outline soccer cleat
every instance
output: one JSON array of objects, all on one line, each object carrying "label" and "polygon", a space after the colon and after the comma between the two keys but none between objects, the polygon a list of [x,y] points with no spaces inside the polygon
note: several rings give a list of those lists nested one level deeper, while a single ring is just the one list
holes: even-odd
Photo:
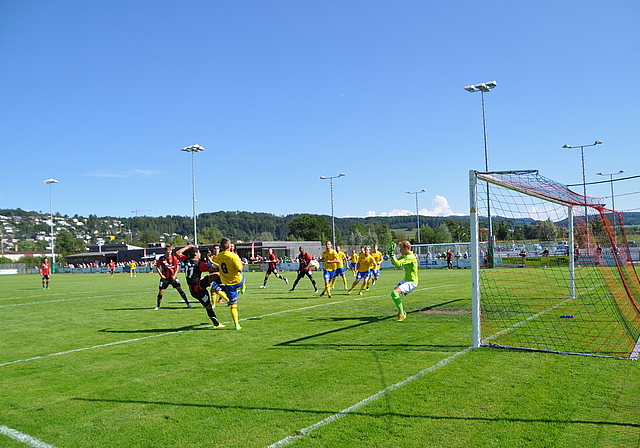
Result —
[{"label": "soccer cleat", "polygon": [[155,310],[159,310],[160,308],[161,307],[157,306],[153,309]]},{"label": "soccer cleat", "polygon": [[289,284],[289,280],[286,278],[284,278],[284,280],[287,286]]},{"label": "soccer cleat", "polygon": [[324,290],[319,296],[319,297],[323,297],[324,295]]},{"label": "soccer cleat", "polygon": [[407,316],[406,313],[400,313],[398,316],[397,321],[400,322],[405,320]]},{"label": "soccer cleat", "polygon": [[289,291],[290,293],[295,291],[293,290],[295,289],[290,289]]},{"label": "soccer cleat", "polygon": [[264,285],[259,286],[260,289],[264,289],[267,287]]},{"label": "soccer cleat", "polygon": [[347,294],[351,294],[351,292],[353,291],[349,290],[348,289]]},{"label": "soccer cleat", "polygon": [[214,328],[223,328],[227,326],[224,324],[220,324],[216,326],[214,324]]},{"label": "soccer cleat", "polygon": [[320,291],[317,289],[318,288],[314,289],[314,293],[318,293]]},{"label": "soccer cleat", "polygon": [[235,325],[235,330],[240,330],[243,328],[238,324]]},{"label": "soccer cleat", "polygon": [[187,307],[192,309],[193,308],[195,307],[190,303],[187,303]]}]

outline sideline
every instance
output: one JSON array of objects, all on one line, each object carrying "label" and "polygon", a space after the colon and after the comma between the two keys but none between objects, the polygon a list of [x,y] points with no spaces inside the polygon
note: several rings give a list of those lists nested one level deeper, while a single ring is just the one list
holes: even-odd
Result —
[{"label": "sideline", "polygon": [[55,446],[48,444],[37,439],[33,437],[11,428],[7,427],[3,425],[0,425],[0,434],[4,435],[10,438],[34,448],[56,448]]},{"label": "sideline", "polygon": [[464,350],[454,354],[423,370],[418,373],[388,387],[363,400],[312,425],[297,431],[295,436],[289,436],[264,448],[280,448],[288,445],[301,438],[308,436],[314,430],[327,425],[349,414],[374,401],[387,395],[391,392],[417,379],[421,378],[427,374],[449,363],[455,359],[471,351],[474,347],[470,346]]},{"label": "sideline", "polygon": [[[183,333],[189,331],[195,331],[214,326],[211,324],[201,326],[148,336],[103,344],[43,355],[30,358],[11,361],[3,363],[0,363],[0,367],[4,367],[10,365],[23,362],[27,362],[50,357],[64,355],[89,350],[145,340],[153,338]],[[257,316],[243,318],[239,321],[245,321],[257,319],[288,313],[344,303],[377,298],[387,297],[387,293],[383,295],[369,296],[360,296],[340,301],[336,301],[324,303],[297,308],[284,310]],[[421,291],[456,286],[454,285],[441,285],[425,288],[417,288],[416,291]],[[67,300],[78,300],[76,299],[63,299],[60,301]],[[223,324],[231,323],[229,320]]]}]

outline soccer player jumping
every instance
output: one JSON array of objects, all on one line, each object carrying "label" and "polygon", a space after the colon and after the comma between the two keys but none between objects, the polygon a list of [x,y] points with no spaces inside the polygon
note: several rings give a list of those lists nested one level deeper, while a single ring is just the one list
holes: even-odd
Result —
[{"label": "soccer player jumping", "polygon": [[416,256],[411,250],[411,244],[407,241],[403,241],[398,244],[400,248],[401,256],[396,259],[395,252],[395,243],[390,243],[388,249],[391,263],[396,267],[404,267],[404,278],[391,293],[391,297],[395,304],[398,310],[398,322],[405,320],[407,316],[404,310],[402,301],[402,297],[408,294],[416,288],[418,284],[418,261]]}]

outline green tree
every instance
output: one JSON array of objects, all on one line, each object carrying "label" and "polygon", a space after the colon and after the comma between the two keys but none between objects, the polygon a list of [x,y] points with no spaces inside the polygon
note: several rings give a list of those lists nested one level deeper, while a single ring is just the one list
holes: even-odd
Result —
[{"label": "green tree", "polygon": [[497,240],[504,241],[509,239],[510,231],[507,225],[504,220],[501,220],[496,226],[494,230],[495,234]]},{"label": "green tree", "polygon": [[74,254],[82,252],[85,250],[85,245],[83,240],[79,238],[74,237],[71,233],[65,230],[61,230],[55,238],[55,251],[65,257],[70,254]]},{"label": "green tree", "polygon": [[34,251],[34,252],[46,250],[47,242],[43,241],[19,241],[17,244],[17,249],[20,251]]},{"label": "green tree", "polygon": [[442,224],[436,228],[435,231],[437,242],[438,243],[447,243],[452,242],[452,236],[450,231],[447,225],[446,224]]},{"label": "green tree", "polygon": [[223,236],[222,232],[214,225],[210,225],[201,229],[199,233],[199,242],[210,244],[215,244],[219,243]]},{"label": "green tree", "polygon": [[309,241],[321,241],[330,240],[332,236],[332,228],[330,224],[323,216],[310,214],[303,214],[293,219],[289,224],[289,235],[291,236],[295,235],[299,239]]},{"label": "green tree", "polygon": [[10,259],[6,257],[2,256],[0,256],[0,264],[10,264],[14,262]]},{"label": "green tree", "polygon": [[147,228],[142,230],[138,236],[138,240],[145,246],[150,243],[156,243],[160,241],[160,237],[159,233],[155,230],[151,228]]},{"label": "green tree", "polygon": [[357,229],[359,228],[354,228],[350,233],[348,241],[349,246],[350,245],[360,246],[364,245],[364,239],[362,233]]},{"label": "green tree", "polygon": [[544,241],[554,241],[558,234],[556,225],[550,219],[546,219],[548,220],[537,223],[537,236],[539,240]]},{"label": "green tree", "polygon": [[183,237],[179,235],[175,235],[167,242],[170,244],[175,247],[187,246],[187,242]]},{"label": "green tree", "polygon": [[[435,230],[428,225],[425,225],[420,227],[420,239],[421,243],[428,244],[434,244],[439,242]],[[415,243],[415,240],[410,240],[410,242]]]}]

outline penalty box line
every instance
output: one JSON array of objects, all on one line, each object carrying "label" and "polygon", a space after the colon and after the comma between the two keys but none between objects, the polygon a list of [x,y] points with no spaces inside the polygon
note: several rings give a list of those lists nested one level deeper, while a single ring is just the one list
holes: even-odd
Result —
[{"label": "penalty box line", "polygon": [[288,436],[283,439],[268,446],[265,448],[282,448],[294,442],[299,439],[307,436],[313,431],[329,424],[352,413],[374,401],[379,399],[415,380],[419,379],[439,368],[444,366],[459,357],[471,351],[474,347],[470,346],[464,350],[460,351],[417,373],[376,393],[349,407],[311,425],[297,431],[295,436]]},{"label": "penalty box line", "polygon": [[56,448],[55,446],[48,444],[37,439],[33,437],[11,428],[7,427],[3,425],[0,425],[0,434],[4,435],[10,438],[29,446],[33,448]]},{"label": "penalty box line", "polygon": [[[183,333],[189,331],[196,331],[205,328],[213,327],[213,323],[202,327],[179,330],[148,336],[103,344],[87,347],[80,348],[23,359],[0,363],[0,367],[2,367],[18,363],[37,360],[55,356],[59,356],[78,352],[113,346],[123,344],[141,341],[154,338]],[[363,300],[385,297],[387,295],[378,295],[376,296],[356,297],[351,299],[340,301],[336,301],[297,308],[284,310],[266,314],[240,319],[242,321],[254,320],[292,312],[301,311],[321,307]],[[442,285],[438,286],[417,289],[416,291],[421,291],[453,286],[455,285]],[[225,324],[230,322],[224,322]]]}]

